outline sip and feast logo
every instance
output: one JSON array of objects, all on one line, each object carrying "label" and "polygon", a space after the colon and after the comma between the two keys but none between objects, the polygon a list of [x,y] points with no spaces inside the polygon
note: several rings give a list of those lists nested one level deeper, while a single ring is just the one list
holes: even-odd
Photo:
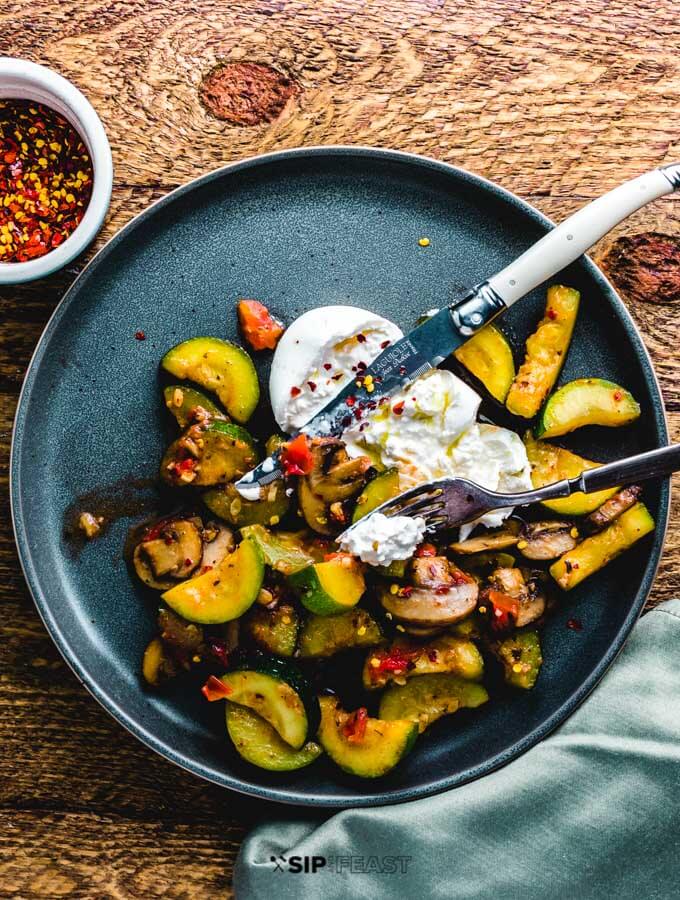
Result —
[{"label": "sip and feast logo", "polygon": [[354,874],[406,874],[412,857],[408,856],[364,856],[360,855],[334,856],[327,857],[319,855],[291,855],[287,856],[270,856],[270,860],[276,872],[295,874],[315,874],[323,870],[339,874],[347,873]]}]

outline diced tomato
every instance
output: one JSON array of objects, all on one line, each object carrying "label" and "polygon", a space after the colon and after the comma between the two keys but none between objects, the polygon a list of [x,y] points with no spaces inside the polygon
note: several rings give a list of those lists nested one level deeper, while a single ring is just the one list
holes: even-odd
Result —
[{"label": "diced tomato", "polygon": [[342,732],[347,741],[353,743],[359,743],[364,739],[368,717],[368,713],[366,707],[361,707],[350,714],[343,727]]},{"label": "diced tomato", "polygon": [[426,542],[420,545],[416,550],[414,555],[418,558],[429,557],[433,557],[437,556],[437,550],[436,546],[431,543]]},{"label": "diced tomato", "polygon": [[218,678],[212,675],[211,674],[205,684],[202,688],[202,692],[206,699],[211,702],[224,699],[231,694],[232,690]]},{"label": "diced tomato", "polygon": [[284,327],[272,317],[267,308],[258,301],[250,299],[239,300],[237,307],[239,323],[245,339],[254,350],[275,349],[284,331]]},{"label": "diced tomato", "polygon": [[305,475],[310,473],[313,467],[313,458],[309,444],[309,440],[305,434],[301,434],[284,446],[280,459],[283,470],[286,475]]},{"label": "diced tomato", "polygon": [[486,595],[486,599],[492,606],[490,623],[493,630],[499,631],[503,631],[513,626],[518,616],[519,610],[519,603],[517,599],[497,590],[490,589]]}]

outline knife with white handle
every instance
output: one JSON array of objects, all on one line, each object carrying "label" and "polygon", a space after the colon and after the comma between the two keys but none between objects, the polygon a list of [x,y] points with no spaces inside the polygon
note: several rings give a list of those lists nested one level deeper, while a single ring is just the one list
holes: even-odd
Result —
[{"label": "knife with white handle", "polygon": [[[382,352],[357,378],[352,380],[300,430],[309,436],[340,435],[362,411],[370,411],[384,397],[390,395],[442,361],[475,333],[535,288],[576,260],[616,225],[649,202],[680,189],[680,162],[656,169],[623,184],[585,206],[556,227],[501,271],[475,287],[461,299],[440,311]],[[250,499],[256,499],[259,489],[282,476],[278,452],[265,460],[236,483],[237,490]]]}]

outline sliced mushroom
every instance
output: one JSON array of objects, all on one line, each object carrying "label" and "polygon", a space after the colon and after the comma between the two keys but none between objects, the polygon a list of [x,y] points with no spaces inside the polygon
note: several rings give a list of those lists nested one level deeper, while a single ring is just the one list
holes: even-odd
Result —
[{"label": "sliced mushroom", "polygon": [[230,529],[222,525],[214,525],[210,524],[203,532],[205,542],[203,548],[203,552],[201,560],[201,569],[208,567],[214,568],[233,550],[235,545],[233,533]]},{"label": "sliced mushroom", "polygon": [[479,590],[475,581],[471,579],[463,583],[437,590],[422,588],[414,588],[404,594],[393,594],[388,590],[380,591],[380,600],[384,609],[405,624],[426,627],[450,625],[462,619],[475,609]]},{"label": "sliced mushroom", "polygon": [[335,438],[323,438],[312,441],[313,469],[307,477],[311,490],[328,503],[347,500],[360,492],[366,481],[365,476],[372,463],[368,457],[363,456],[352,459],[348,455],[343,442]]},{"label": "sliced mushroom", "polygon": [[186,621],[169,609],[164,607],[159,610],[158,623],[161,638],[165,647],[170,649],[174,658],[189,661],[192,657],[200,652],[204,643],[204,631],[200,625]]},{"label": "sliced mushroom", "polygon": [[450,571],[449,560],[445,557],[424,557],[420,558],[414,558],[412,562],[412,582],[414,586],[421,588],[438,588],[452,584],[454,579]]},{"label": "sliced mushroom", "polygon": [[542,521],[527,524],[521,539],[517,544],[517,548],[525,558],[536,560],[550,560],[555,559],[574,548],[577,542],[578,532],[572,523],[563,521]]},{"label": "sliced mushroom", "polygon": [[607,500],[596,510],[587,517],[586,522],[590,530],[596,531],[604,528],[610,524],[624,512],[636,504],[643,488],[637,485],[632,485],[622,489]]},{"label": "sliced mushroom", "polygon": [[547,601],[541,577],[541,573],[525,573],[525,581],[527,589],[527,596],[521,599],[518,617],[516,623],[517,627],[523,627],[538,620],[545,613],[547,606]]},{"label": "sliced mushroom", "polygon": [[518,613],[515,623],[516,627],[523,627],[543,615],[546,607],[546,600],[538,581],[534,579],[527,581],[521,569],[514,568],[499,568],[493,571],[489,578],[489,589],[498,591],[518,602]]},{"label": "sliced mushroom", "polygon": [[502,528],[469,538],[463,541],[450,544],[450,548],[456,553],[465,554],[472,554],[485,551],[500,550],[517,544],[520,539],[522,524],[518,519],[509,519]]},{"label": "sliced mushroom", "polygon": [[403,627],[405,633],[418,638],[426,638],[433,637],[441,633],[446,626],[427,626],[405,625]]},{"label": "sliced mushroom", "polygon": [[342,441],[336,438],[313,438],[311,445],[313,464],[312,470],[307,476],[300,478],[298,485],[298,499],[301,511],[310,528],[321,534],[330,535],[336,533],[349,523],[343,504],[361,492],[366,482],[366,475],[372,464],[368,457],[359,457],[351,460]]},{"label": "sliced mushroom", "polygon": [[186,579],[198,566],[201,561],[203,550],[203,542],[199,528],[201,520],[191,519],[172,519],[164,522],[158,527],[152,526],[146,530],[146,535],[153,534],[151,538],[143,538],[134,549],[133,562],[136,573],[144,584],[159,590],[166,590],[180,580]]}]

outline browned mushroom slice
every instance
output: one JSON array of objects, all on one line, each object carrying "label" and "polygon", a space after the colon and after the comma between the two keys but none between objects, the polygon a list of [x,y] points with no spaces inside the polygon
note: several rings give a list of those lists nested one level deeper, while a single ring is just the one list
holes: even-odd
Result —
[{"label": "browned mushroom slice", "polygon": [[519,520],[509,519],[502,528],[487,532],[467,539],[463,541],[450,544],[450,548],[456,553],[467,554],[472,554],[487,551],[498,550],[516,545],[520,539],[522,524]]},{"label": "browned mushroom slice", "polygon": [[234,547],[234,538],[231,530],[221,525],[214,525],[210,524],[203,532],[204,541],[203,552],[201,560],[201,570],[207,567],[215,568]]},{"label": "browned mushroom slice", "polygon": [[204,642],[204,636],[203,629],[200,625],[186,621],[169,609],[164,607],[159,610],[158,623],[161,638],[165,646],[171,649],[173,656],[187,663],[202,649]]},{"label": "browned mushroom slice", "polygon": [[364,456],[350,459],[343,443],[335,438],[323,438],[312,441],[313,468],[307,478],[311,490],[327,503],[346,500],[358,494],[365,484],[365,475],[372,464],[370,459]]},{"label": "browned mushroom slice", "polygon": [[372,464],[368,457],[349,458],[343,442],[336,438],[314,438],[311,444],[313,464],[312,471],[298,482],[298,500],[302,514],[310,528],[324,535],[331,535],[341,530],[348,522],[343,506],[345,502],[360,493],[366,483],[366,475]]},{"label": "browned mushroom slice", "polygon": [[585,519],[590,530],[597,531],[606,527],[610,524],[624,512],[634,506],[642,492],[642,486],[632,485],[622,489],[607,500],[596,510]]},{"label": "browned mushroom slice", "polygon": [[495,569],[489,578],[490,589],[498,591],[518,601],[518,614],[514,624],[518,627],[523,627],[539,618],[543,615],[546,607],[546,600],[537,580],[531,578],[528,584],[523,573],[519,568],[507,568]]},{"label": "browned mushroom slice", "polygon": [[537,581],[531,580],[527,582],[528,594],[520,599],[519,607],[519,611],[516,622],[516,626],[520,628],[534,622],[543,616],[546,609],[546,599],[541,587]]},{"label": "browned mushroom slice", "polygon": [[[134,549],[133,562],[137,575],[144,584],[159,590],[166,590],[178,581],[188,578],[201,562],[203,547],[203,541],[196,521],[187,519],[177,519],[166,522],[151,539],[141,540]],[[152,527],[147,533],[156,531]]]},{"label": "browned mushroom slice", "polygon": [[578,533],[572,523],[563,521],[542,521],[527,524],[521,539],[517,544],[517,548],[526,558],[534,560],[551,560],[557,558],[575,547],[577,542]]},{"label": "browned mushroom slice", "polygon": [[427,626],[405,625],[403,627],[405,633],[418,638],[426,638],[433,637],[442,633],[442,631],[448,626]]},{"label": "browned mushroom slice", "polygon": [[418,626],[440,626],[452,624],[462,619],[473,611],[476,605],[478,596],[478,585],[472,578],[465,581],[436,589],[403,587],[399,593],[393,594],[387,589],[382,589],[379,594],[383,608],[395,618],[406,624]]},{"label": "browned mushroom slice", "polygon": [[412,562],[412,581],[414,586],[420,588],[437,588],[453,584],[454,579],[451,573],[448,559],[445,557],[424,557],[420,558],[414,558]]}]

